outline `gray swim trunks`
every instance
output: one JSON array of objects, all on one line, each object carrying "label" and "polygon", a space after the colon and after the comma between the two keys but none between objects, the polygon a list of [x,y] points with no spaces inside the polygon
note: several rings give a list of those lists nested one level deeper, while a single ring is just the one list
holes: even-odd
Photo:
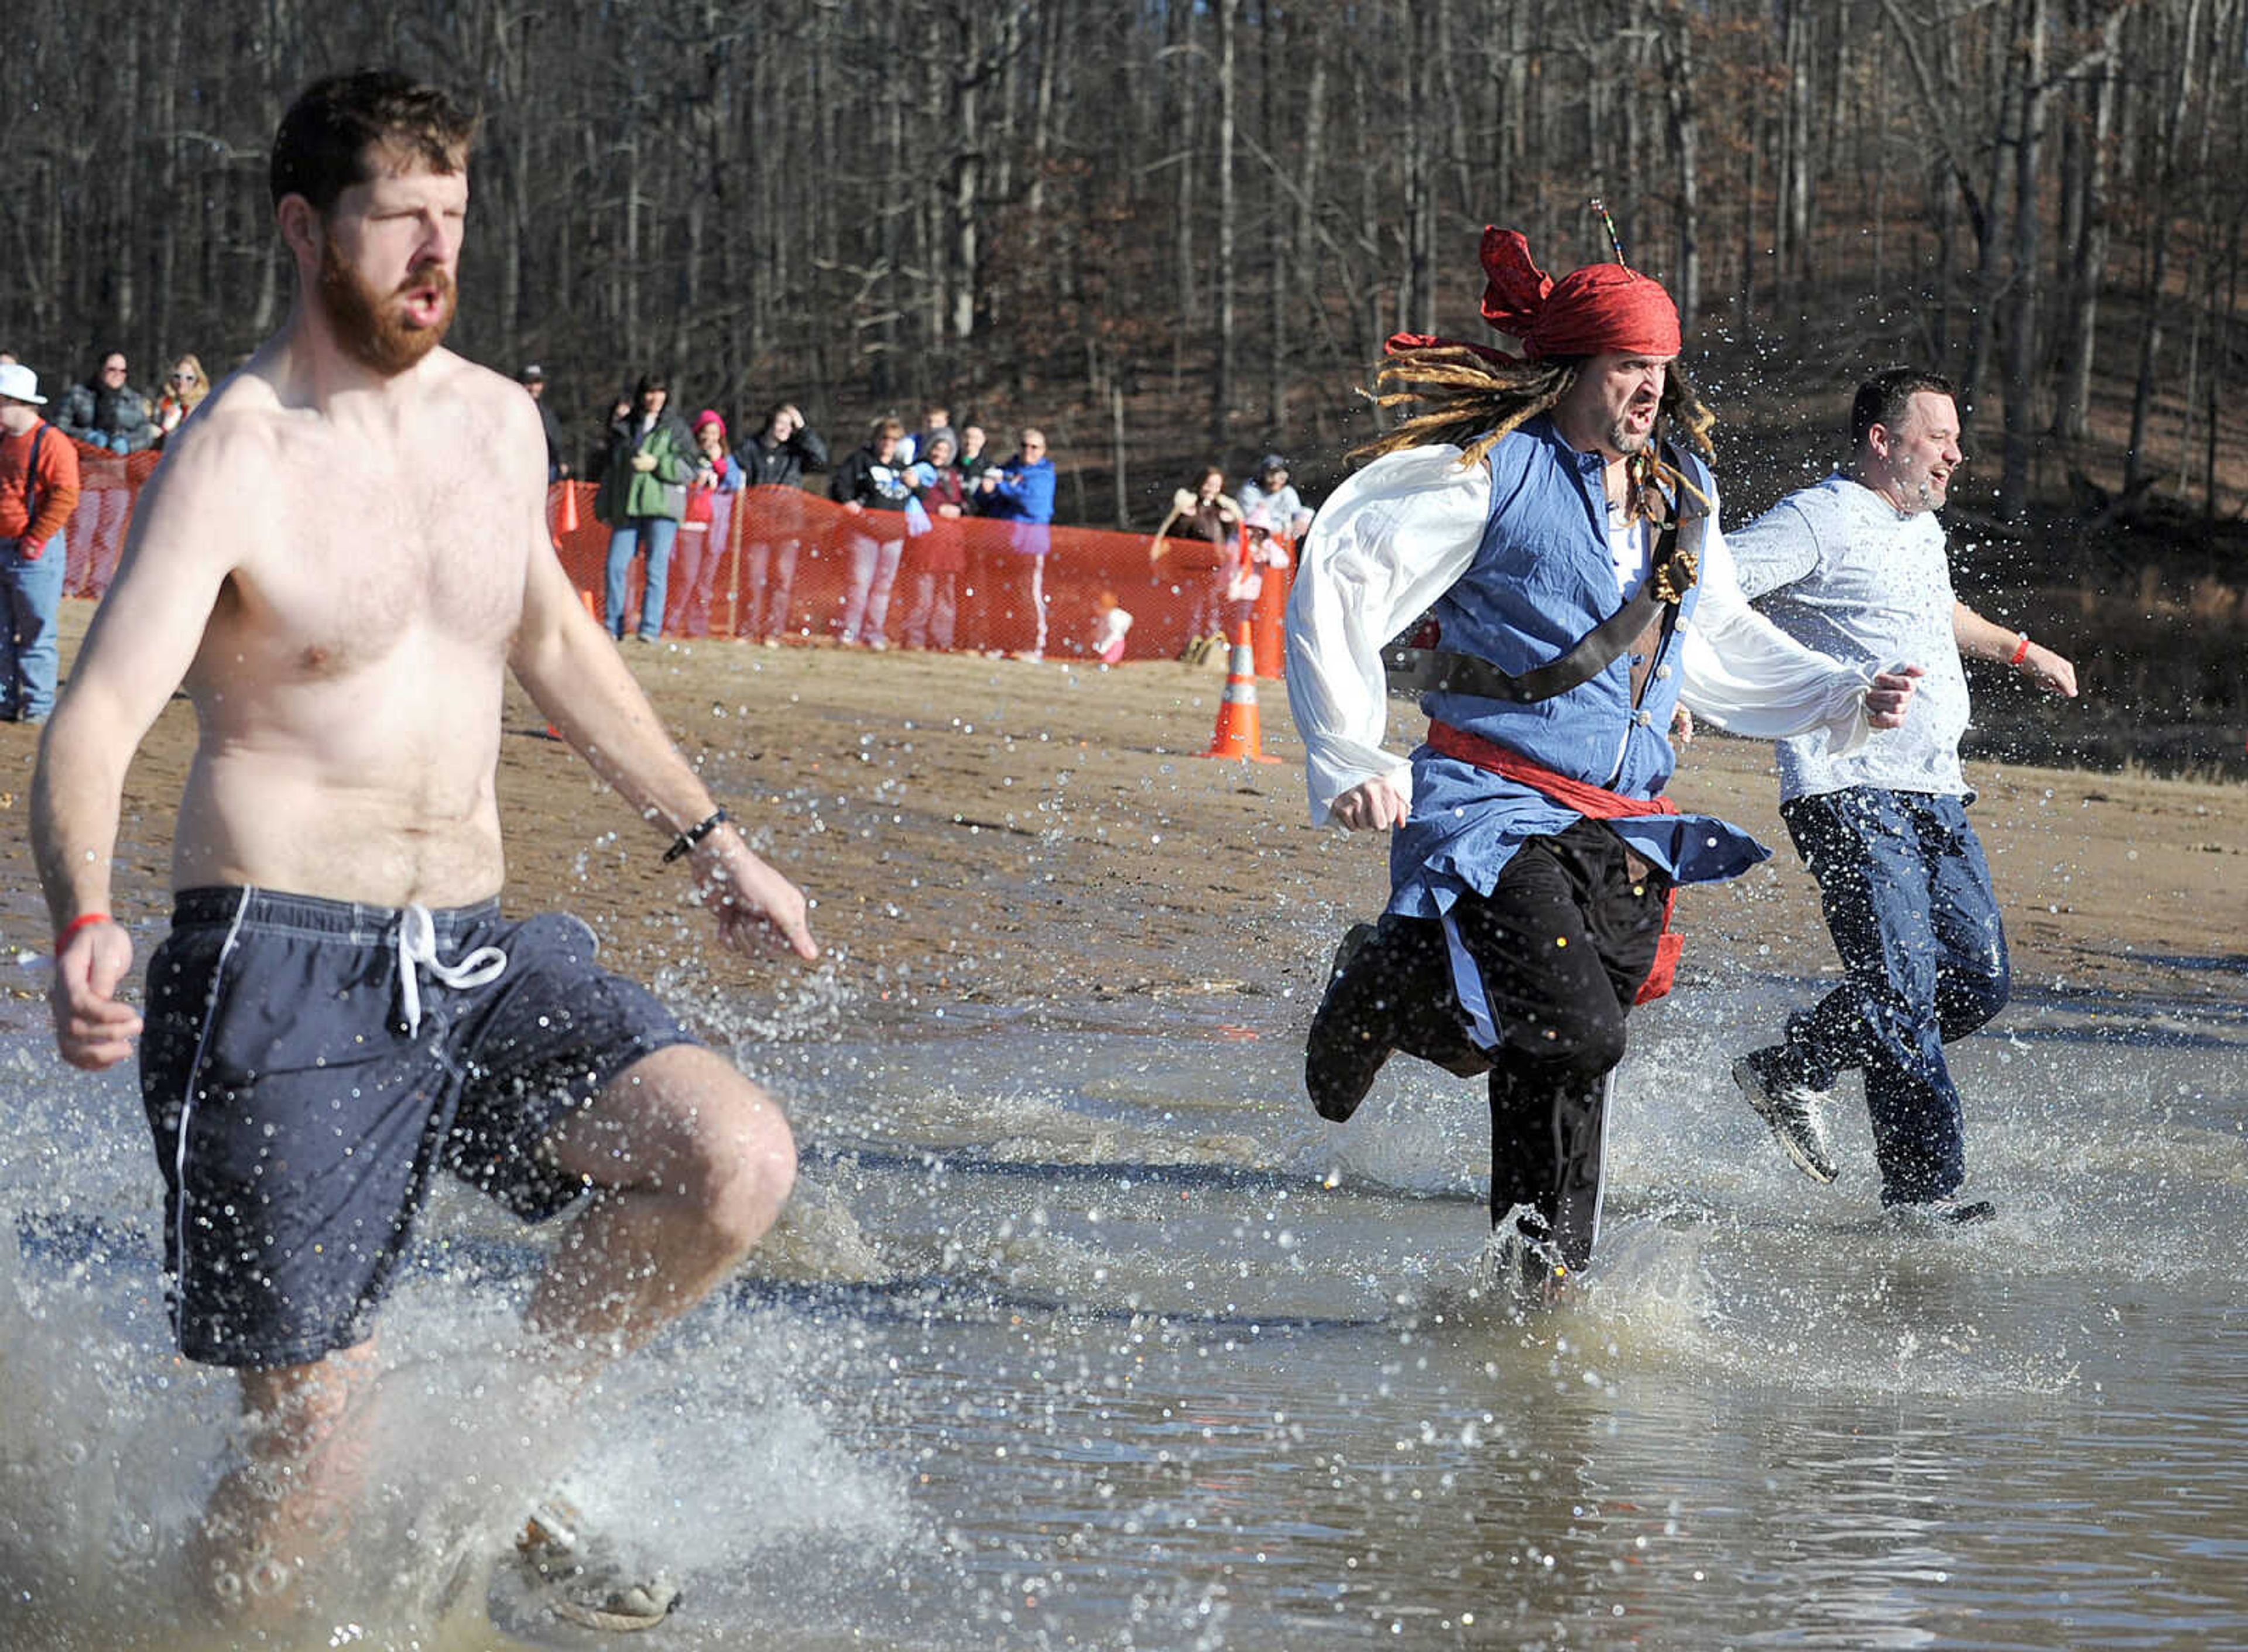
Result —
[{"label": "gray swim trunks", "polygon": [[648,990],[596,965],[594,936],[580,921],[556,914],[504,922],[496,901],[458,909],[387,908],[255,889],[213,887],[179,894],[170,933],[151,959],[140,1069],[143,1099],[167,1187],[167,1261],[174,1320],[182,1354],[201,1362],[259,1368],[303,1364],[367,1340],[437,1169],[449,1170],[533,1222],[558,1213],[587,1189],[545,1151],[552,1131],[639,1059],[691,1038]]}]

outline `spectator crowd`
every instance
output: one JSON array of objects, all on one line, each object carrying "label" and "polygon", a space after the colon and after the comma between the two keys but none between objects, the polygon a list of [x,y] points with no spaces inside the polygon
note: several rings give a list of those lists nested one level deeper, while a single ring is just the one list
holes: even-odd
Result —
[{"label": "spectator crowd", "polygon": [[[584,463],[583,476],[596,486],[593,514],[610,533],[604,572],[604,619],[619,641],[710,634],[715,579],[729,537],[735,500],[746,489],[804,490],[809,475],[826,473],[827,497],[844,511],[847,586],[833,622],[833,638],[845,648],[949,649],[972,644],[960,625],[970,560],[962,525],[974,517],[1008,524],[994,598],[1028,625],[1016,657],[1042,659],[1047,645],[1045,576],[1056,501],[1056,472],[1042,429],[1020,428],[1011,457],[994,459],[984,428],[972,422],[955,429],[948,406],[929,405],[914,429],[889,415],[871,421],[860,442],[839,457],[792,401],[772,403],[737,454],[723,415],[706,407],[689,423],[671,406],[668,380],[651,372],[615,399]],[[807,527],[802,506],[768,492],[744,533],[738,633],[772,647],[792,633],[795,579]],[[571,474],[559,426],[544,408],[544,374],[534,366],[521,375],[547,418],[550,477]]]},{"label": "spectator crowd", "polygon": [[[743,431],[714,407],[687,415],[661,372],[648,371],[607,404],[589,442],[576,443],[549,398],[547,373],[534,362],[517,375],[543,422],[549,483],[589,486],[591,513],[607,536],[597,582],[603,623],[621,643],[730,633],[770,647],[821,637],[851,648],[977,649],[1034,661],[1047,654],[1058,473],[1043,429],[1025,425],[996,446],[984,427],[931,403],[913,427],[888,415],[870,421],[858,441],[832,446],[793,401],[773,401]],[[195,354],[176,356],[154,394],[134,386],[129,357],[113,349],[49,401],[31,369],[0,352],[0,524],[10,613],[0,716],[42,716],[51,697],[54,607],[65,593],[99,595],[114,574],[140,480],[213,387]],[[1182,657],[1198,663],[1231,636],[1271,568],[1285,566],[1309,518],[1280,456],[1270,454],[1235,492],[1215,465],[1177,492],[1148,552],[1149,581],[1191,617]],[[1071,651],[1116,660],[1134,618],[1113,590],[1103,590],[1087,636],[1072,639]],[[839,559],[841,591],[831,611],[799,607],[798,572],[820,550]],[[820,483],[842,522],[812,500]],[[575,524],[574,496],[561,513]]]}]

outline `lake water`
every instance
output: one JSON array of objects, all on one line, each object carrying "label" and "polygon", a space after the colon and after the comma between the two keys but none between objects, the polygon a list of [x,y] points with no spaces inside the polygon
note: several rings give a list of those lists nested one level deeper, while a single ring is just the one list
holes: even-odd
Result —
[{"label": "lake water", "polygon": [[[1612,1124],[1607,1218],[1595,1268],[1559,1308],[1522,1324],[1476,1290],[1487,1130],[1479,1088],[1400,1063],[1346,1129],[1312,1116],[1297,1081],[1304,1003],[1230,991],[1012,1011],[956,1005],[871,1036],[863,1007],[808,991],[774,1027],[742,1017],[743,1059],[789,1099],[805,1152],[801,1196],[783,1231],[723,1295],[607,1381],[566,1428],[532,1423],[502,1361],[538,1247],[463,1195],[442,1197],[387,1326],[384,1426],[371,1496],[305,1646],[484,1647],[476,1601],[440,1601],[463,1552],[503,1544],[531,1496],[559,1484],[596,1525],[661,1552],[686,1584],[673,1621],[628,1643],[648,1648],[2056,1648],[2248,1646],[2248,1012],[2024,991],[1998,1027],[1958,1049],[1977,1192],[1999,1202],[1997,1223],[1950,1235],[1907,1235],[1879,1215],[1861,1107],[1838,1121],[1844,1180],[1820,1189],[1792,1172],[1724,1080],[1725,1061],[1813,985],[1724,965],[1635,1018]],[[225,1457],[232,1385],[171,1356],[156,1272],[157,1185],[129,1078],[72,1075],[21,1037],[0,1059],[0,1648],[75,1652],[204,1645],[177,1628],[180,1538]]]}]

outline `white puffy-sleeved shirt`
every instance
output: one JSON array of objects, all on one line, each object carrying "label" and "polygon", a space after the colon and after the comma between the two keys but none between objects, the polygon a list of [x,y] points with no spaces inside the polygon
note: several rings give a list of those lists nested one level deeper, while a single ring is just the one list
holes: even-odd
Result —
[{"label": "white puffy-sleeved shirt", "polygon": [[[1413,815],[1393,844],[1393,910],[1439,916],[1463,886],[1486,894],[1521,840],[1564,830],[1579,817],[1525,786],[1420,747],[1408,759],[1385,750],[1386,691],[1381,648],[1422,611],[1451,609],[1443,645],[1478,654],[1516,675],[1560,656],[1644,578],[1648,556],[1620,554],[1621,538],[1607,531],[1600,456],[1578,454],[1539,419],[1496,444],[1487,460],[1463,467],[1459,448],[1434,444],[1381,457],[1342,484],[1313,519],[1289,609],[1288,695],[1306,747],[1312,819],[1323,823],[1340,793],[1376,775],[1393,774],[1413,799]],[[1429,696],[1423,708],[1574,778],[1640,798],[1659,795],[1673,760],[1665,737],[1670,707],[1679,701],[1722,729],[1760,739],[1825,730],[1837,750],[1854,749],[1868,736],[1863,693],[1873,672],[1812,654],[1751,608],[1740,593],[1717,519],[1715,484],[1694,466],[1710,509],[1700,529],[1700,581],[1641,708],[1634,711],[1617,695],[1627,663],[1554,700],[1528,708],[1458,695]],[[1734,875],[1767,853],[1736,828],[1700,817],[1649,816],[1610,822],[1630,844],[1681,882]]]},{"label": "white puffy-sleeved shirt", "polygon": [[1955,599],[1943,528],[1933,512],[1902,513],[1863,484],[1839,475],[1788,497],[1733,537],[1739,583],[1749,598],[1791,636],[1826,654],[1883,668],[1909,661],[1924,669],[1902,727],[1859,749],[1838,748],[1823,729],[1780,741],[1778,750],[1783,800],[1859,786],[1962,797],[1970,796],[1957,748],[1970,721],[1969,691],[1954,633]]}]

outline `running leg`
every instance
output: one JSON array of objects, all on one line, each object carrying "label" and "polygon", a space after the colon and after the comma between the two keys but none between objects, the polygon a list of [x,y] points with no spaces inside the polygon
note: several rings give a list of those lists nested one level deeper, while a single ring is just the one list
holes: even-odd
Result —
[{"label": "running leg", "polygon": [[574,1365],[637,1346],[717,1285],[769,1229],[788,1196],[795,1175],[794,1141],[778,1106],[723,1059],[698,1046],[680,1044],[657,1051],[635,1063],[549,1138],[549,1149],[564,1171],[591,1179],[599,1191],[558,1247],[531,1301],[528,1320]]},{"label": "running leg", "polygon": [[341,1546],[365,1484],[368,1455],[374,1433],[376,1348],[370,1341],[309,1364],[239,1373],[245,1428],[242,1462],[213,1490],[202,1525],[189,1539],[189,1559],[198,1585],[222,1619],[241,1625],[272,1622],[307,1606],[296,1585],[305,1570]]},{"label": "running leg", "polygon": [[2010,951],[1980,843],[1956,799],[1937,799],[1930,801],[1929,864],[1930,920],[1940,950],[1936,1003],[1942,1041],[1948,1045],[1979,1029],[2004,1008],[2011,993]]},{"label": "running leg", "polygon": [[1492,1130],[1491,1210],[1494,1227],[1513,1217],[1522,1225],[1525,1237],[1546,1246],[1566,1271],[1583,1271],[1591,1262],[1599,1227],[1604,1182],[1605,1114],[1613,1073],[1588,1080],[1512,1075],[1494,1071],[1491,1089]]},{"label": "running leg", "polygon": [[1960,1101],[1943,1059],[1936,999],[1942,949],[1932,919],[1931,856],[1923,840],[1931,825],[1913,798],[1870,787],[1797,801],[1785,812],[1820,889],[1822,910],[1849,979],[1789,1026],[1790,1047],[1803,1044],[1838,1065],[1861,1066],[1886,1203],[1915,1203],[1949,1195],[1965,1176]]},{"label": "running leg", "polygon": [[1605,827],[1587,821],[1553,838],[1535,840],[1518,851],[1488,897],[1461,896],[1451,914],[1456,989],[1470,1020],[1485,1024],[1493,1046],[1491,1213],[1497,1225],[1527,1206],[1562,1263],[1580,1270],[1591,1260],[1600,1206],[1608,1076],[1625,1054],[1627,1012],[1652,963],[1661,929],[1665,886]]}]

